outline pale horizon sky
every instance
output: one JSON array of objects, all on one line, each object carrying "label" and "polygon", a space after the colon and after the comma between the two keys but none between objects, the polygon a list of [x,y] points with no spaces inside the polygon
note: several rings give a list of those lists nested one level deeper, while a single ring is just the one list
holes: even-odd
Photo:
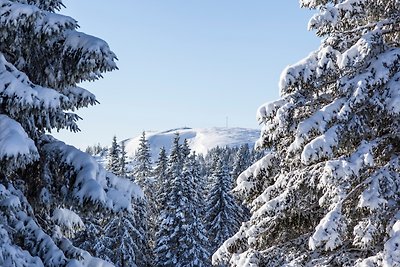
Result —
[{"label": "pale horizon sky", "polygon": [[259,106],[279,97],[278,82],[281,71],[288,65],[293,64],[318,48],[320,41],[313,32],[307,32],[307,23],[313,12],[299,8],[298,1],[274,1],[256,0],[252,1],[226,0],[215,1],[211,0],[194,1],[164,0],[120,0],[116,2],[64,0],[65,8],[60,12],[76,19],[81,27],[79,30],[103,39],[108,43],[119,59],[117,63],[119,70],[104,74],[104,78],[95,82],[80,85],[95,94],[100,104],[77,112],[84,119],[78,123],[81,129],[80,133],[53,132],[56,138],[81,148],[98,143],[109,145],[114,135],[120,140],[136,136],[144,130],[165,130],[181,127],[205,128],[214,127],[224,127],[228,116],[230,127],[259,128],[255,115]]}]

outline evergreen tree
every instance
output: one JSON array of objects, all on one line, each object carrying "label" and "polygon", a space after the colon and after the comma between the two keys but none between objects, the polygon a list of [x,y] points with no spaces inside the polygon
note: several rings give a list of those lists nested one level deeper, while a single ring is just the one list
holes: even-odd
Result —
[{"label": "evergreen tree", "polygon": [[118,266],[125,267],[132,266],[136,267],[136,256],[134,252],[138,250],[133,236],[137,235],[137,231],[132,223],[132,218],[130,218],[129,214],[117,214],[110,218],[109,222],[105,225],[101,235],[98,236],[96,241],[94,244],[95,255],[97,255],[105,260],[115,263]]},{"label": "evergreen tree", "polygon": [[205,177],[207,177],[208,173],[206,162],[206,161],[203,154],[199,154],[198,156],[197,154],[197,160],[200,166],[199,174],[202,178],[204,185],[205,183]]},{"label": "evergreen tree", "polygon": [[[178,133],[174,139],[168,162],[168,166],[167,170],[168,180],[166,180],[165,187],[164,189],[166,193],[164,200],[163,198],[164,204],[158,219],[158,230],[156,234],[156,242],[154,250],[156,257],[156,266],[177,266],[179,258],[178,251],[179,246],[177,233],[179,230],[180,219],[178,217],[177,205],[181,200],[181,179],[180,177],[182,170],[180,145],[179,142],[179,135]],[[178,216],[181,216],[180,212]]]},{"label": "evergreen tree", "polygon": [[183,163],[185,160],[190,154],[191,153],[189,145],[187,139],[184,139],[184,141],[182,145],[181,146],[181,159]]},{"label": "evergreen tree", "polygon": [[202,174],[202,162],[198,159],[202,159],[194,152],[192,152],[187,161],[186,164],[187,173],[192,176],[193,182],[193,193],[192,193],[195,198],[193,201],[196,208],[196,217],[201,218],[204,225],[205,207],[206,201],[205,196],[207,195],[207,191],[206,187],[207,185],[205,177]]},{"label": "evergreen tree", "polygon": [[208,238],[210,240],[211,248],[213,252],[229,237],[233,235],[239,228],[244,216],[244,212],[240,205],[236,203],[234,198],[231,194],[232,184],[232,180],[227,168],[223,163],[223,159],[216,159],[216,166],[211,178],[212,183],[210,189],[206,210],[206,218]]},{"label": "evergreen tree", "polygon": [[117,144],[117,139],[115,135],[114,135],[111,146],[108,150],[107,163],[107,169],[111,172],[117,175],[120,174],[121,167],[120,164],[121,163],[120,158],[120,147],[118,143]]},{"label": "evergreen tree", "polygon": [[95,211],[125,212],[131,209],[130,199],[141,191],[137,186],[107,172],[89,155],[52,137],[49,133],[54,130],[66,129],[74,132],[79,131],[77,122],[80,118],[74,112],[78,109],[96,104],[96,97],[88,91],[77,86],[78,83],[100,79],[103,73],[117,68],[115,62],[116,57],[103,40],[77,31],[78,25],[74,19],[57,13],[63,5],[61,0],[47,1],[1,1],[0,6],[0,202],[0,266],[65,266],[112,265],[91,256],[88,252],[74,246],[70,240],[88,219],[99,215]]},{"label": "evergreen tree", "polygon": [[235,156],[233,166],[232,177],[235,179],[244,171],[249,167],[251,158],[250,152],[248,144],[243,144],[245,145],[241,145]]},{"label": "evergreen tree", "polygon": [[309,28],[315,30],[318,36],[324,37],[320,47],[303,60],[285,69],[281,76],[280,85],[281,99],[262,106],[257,113],[263,129],[258,145],[268,149],[267,154],[238,177],[236,190],[253,209],[252,218],[214,254],[214,263],[230,260],[233,265],[284,266],[399,266],[399,253],[400,223],[398,215],[400,199],[400,96],[399,91],[400,55],[399,34],[400,2],[395,0],[364,0],[316,1],[300,0],[302,6],[318,10],[309,23]]},{"label": "evergreen tree", "polygon": [[138,182],[141,186],[145,188],[150,183],[149,179],[152,175],[152,167],[150,149],[146,137],[145,132],[143,132],[141,137],[139,141],[140,141],[138,150],[135,155],[134,158],[134,166],[132,174],[136,182]]},{"label": "evergreen tree", "polygon": [[148,227],[148,231],[150,246],[153,247],[155,240],[156,222],[157,218],[156,203],[156,195],[154,194],[156,186],[154,180],[152,169],[150,149],[144,132],[143,131],[140,141],[138,150],[134,157],[134,165],[132,174],[135,180],[143,189],[146,200],[146,212],[145,214]]},{"label": "evergreen tree", "polygon": [[93,253],[97,256],[111,262],[115,263],[116,266],[127,267],[133,266],[142,267],[152,266],[151,252],[149,246],[149,244],[146,221],[142,218],[146,218],[145,214],[145,201],[138,199],[134,199],[134,212],[126,213],[119,213],[111,217],[108,222],[104,225],[103,229],[94,242],[91,242],[93,247]]},{"label": "evergreen tree", "polygon": [[121,149],[119,165],[120,169],[118,173],[119,176],[122,177],[126,177],[127,172],[126,169],[126,156],[125,145],[123,141],[121,144]]},{"label": "evergreen tree", "polygon": [[[206,235],[203,218],[204,210],[204,189],[201,183],[201,179],[199,175],[199,167],[195,153],[185,158],[184,161],[182,176],[182,196],[186,201],[186,203],[181,203],[182,207],[177,208],[185,215],[182,219],[181,231],[179,234],[179,249],[181,250],[179,260],[179,266],[199,266],[208,266],[211,264],[209,256],[210,256],[208,245],[209,241]],[[185,148],[185,141],[182,147]]]},{"label": "evergreen tree", "polygon": [[166,150],[163,146],[160,150],[156,166],[154,170],[154,174],[156,181],[156,213],[158,217],[159,215],[161,210],[164,205],[165,205],[166,193],[165,189],[168,188],[167,182],[168,182],[167,170],[168,166],[168,158],[166,154]]},{"label": "evergreen tree", "polygon": [[[95,212],[95,216],[86,219],[85,225],[85,229],[77,233],[73,241],[78,247],[87,251],[94,256],[100,256],[104,253],[104,249],[99,249],[98,240],[99,242],[99,237],[103,235],[104,231],[103,229],[107,222],[108,216],[102,216]],[[111,262],[111,259],[103,257],[102,258],[110,262]],[[110,255],[113,253],[105,253],[105,255]]]}]

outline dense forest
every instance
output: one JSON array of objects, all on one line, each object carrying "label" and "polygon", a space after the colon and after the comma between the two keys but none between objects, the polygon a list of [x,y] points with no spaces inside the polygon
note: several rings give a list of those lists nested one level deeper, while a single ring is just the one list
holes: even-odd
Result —
[{"label": "dense forest", "polygon": [[[109,148],[98,145],[87,147],[86,151],[105,164],[106,169],[115,174],[128,179],[140,185],[144,192],[145,199],[135,203],[136,212],[142,216],[135,218],[116,218],[108,222],[98,223],[95,228],[99,230],[91,243],[84,239],[87,245],[86,249],[98,257],[117,263],[122,266],[132,266],[134,262],[138,266],[211,266],[211,256],[223,242],[237,231],[242,223],[249,218],[249,211],[233,196],[232,191],[235,179],[255,161],[261,158],[264,153],[250,148],[248,144],[244,144],[239,147],[217,147],[212,149],[205,155],[197,155],[190,149],[186,139],[182,140],[176,133],[170,153],[161,147],[156,163],[151,161],[151,151],[144,131],[140,139],[139,147],[134,156],[130,158],[126,156],[124,141],[119,143],[115,136]],[[128,258],[132,255],[129,261],[119,262],[119,258]],[[77,236],[87,236],[88,232],[84,231]],[[136,261],[134,255],[140,256],[141,261]],[[111,245],[113,249],[103,250]],[[141,244],[139,250],[133,248]],[[140,235],[133,234],[140,231]]]}]

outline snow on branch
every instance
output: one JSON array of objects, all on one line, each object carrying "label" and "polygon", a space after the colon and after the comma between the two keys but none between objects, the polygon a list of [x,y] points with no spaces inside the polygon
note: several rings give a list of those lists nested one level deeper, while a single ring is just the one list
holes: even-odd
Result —
[{"label": "snow on branch", "polygon": [[77,21],[72,18],[68,16],[63,15],[50,12],[46,12],[42,11],[40,18],[36,21],[35,27],[35,31],[37,34],[56,35],[60,34],[60,33],[66,29],[76,29],[78,26]]},{"label": "snow on branch", "polygon": [[370,142],[363,141],[359,146],[354,153],[347,157],[345,156],[338,159],[327,161],[324,168],[318,187],[325,190],[324,195],[320,198],[319,203],[321,206],[329,203],[330,204],[335,205],[340,201],[344,199],[347,194],[347,189],[351,188],[352,178],[359,175],[360,171],[367,166],[371,167],[374,166],[374,158],[372,152],[373,147],[377,144]]},{"label": "snow on branch", "polygon": [[76,123],[78,119],[77,115],[70,113],[65,113],[64,110],[70,109],[74,109],[74,104],[78,101],[71,102],[69,98],[53,89],[39,86],[30,82],[28,77],[22,72],[21,72],[10,63],[5,60],[4,56],[0,52],[0,101],[3,105],[3,112],[7,114],[12,118],[18,119],[22,125],[27,131],[31,130],[35,131],[37,127],[42,130],[46,129],[49,131],[54,128],[60,129],[64,128],[68,128],[74,131],[78,130]]},{"label": "snow on branch", "polygon": [[268,171],[274,162],[275,156],[273,153],[268,153],[268,154],[249,167],[249,168],[239,175],[236,182],[237,184],[233,191],[247,197],[252,194],[252,192],[262,186],[260,182],[264,183],[264,181],[259,181],[256,177],[263,173],[264,175],[268,175]]},{"label": "snow on branch", "polygon": [[278,109],[287,103],[287,100],[283,99],[280,99],[275,101],[269,102],[265,104],[260,107],[259,108],[257,112],[257,119],[260,124],[263,123],[265,123],[267,120],[268,119],[272,117]]},{"label": "snow on branch", "polygon": [[345,98],[338,98],[332,102],[322,108],[316,112],[310,117],[300,122],[297,127],[295,140],[293,142],[288,148],[289,152],[293,152],[301,148],[304,143],[309,140],[312,131],[321,134],[325,133],[328,124],[332,122],[337,116],[338,112],[344,103],[345,102]]},{"label": "snow on branch", "polygon": [[35,108],[39,109],[40,108],[48,110],[58,109],[63,102],[67,101],[66,97],[60,94],[53,89],[36,86],[30,82],[28,77],[22,72],[21,72],[5,59],[3,54],[0,53],[0,97],[1,102],[9,103],[10,107],[8,107],[9,110],[24,109],[27,107]]},{"label": "snow on branch", "polygon": [[399,247],[400,241],[400,220],[397,220],[394,224],[391,231],[390,232],[390,239],[384,244],[383,259],[383,266],[399,266],[400,260],[400,245]]},{"label": "snow on branch", "polygon": [[78,27],[77,22],[72,18],[68,16],[63,15],[52,12],[42,10],[36,6],[28,3],[20,3],[24,1],[14,2],[16,1],[0,0],[0,21],[3,25],[10,26],[16,26],[25,25],[28,23],[33,23],[35,34],[57,35],[66,29],[74,29]]},{"label": "snow on branch", "polygon": [[386,110],[391,114],[396,115],[400,115],[400,89],[399,91],[400,85],[400,72],[397,72],[392,78],[386,85],[387,89],[387,96],[384,101]]},{"label": "snow on branch", "polygon": [[12,26],[22,25],[29,21],[33,20],[40,15],[41,11],[39,8],[33,5],[29,5],[25,4],[17,3],[13,1],[4,0],[0,0],[0,22],[5,25]]},{"label": "snow on branch", "polygon": [[390,229],[389,235],[389,239],[385,242],[383,250],[379,252],[372,256],[360,261],[359,260],[355,266],[356,267],[383,266],[388,266],[398,267],[400,262],[400,221],[397,219]]},{"label": "snow on branch", "polygon": [[115,62],[116,56],[110,49],[107,43],[102,39],[73,30],[65,32],[64,48],[63,53],[67,55],[79,55],[80,59],[76,66],[78,72],[82,72],[86,74],[81,80],[95,80],[102,77],[100,73],[117,69],[117,67]]},{"label": "snow on branch", "polygon": [[314,139],[306,145],[303,150],[301,156],[301,162],[307,165],[319,161],[319,160],[329,158],[333,156],[334,148],[338,146],[339,138],[338,134],[341,130],[341,126],[337,125],[329,129],[323,134]]},{"label": "snow on branch", "polygon": [[38,159],[39,155],[36,147],[32,139],[30,139],[24,130],[19,123],[5,115],[0,114],[0,161],[4,160],[9,161],[10,165],[6,164],[8,166],[20,167],[30,163]]},{"label": "snow on branch", "polygon": [[[359,87],[362,86],[361,90],[365,91],[364,88],[367,89],[378,87],[388,82],[393,75],[392,71],[394,67],[398,66],[400,59],[400,48],[392,48],[381,54],[361,73],[355,76],[345,76],[340,79],[339,83],[339,87],[342,92],[353,91]],[[362,80],[362,84],[360,83]]]},{"label": "snow on branch", "polygon": [[[24,207],[30,207],[25,198],[20,196],[23,194],[10,185],[6,188],[3,184],[0,184],[0,202],[2,203],[0,206],[0,212],[7,214],[7,224],[16,230],[16,235],[21,236],[24,243],[24,247],[34,256],[38,256],[42,259],[45,266],[58,266],[66,264],[67,260],[64,254],[56,245],[49,235],[47,235],[30,215],[29,216]],[[25,258],[31,258],[25,255]],[[38,264],[36,265],[40,266],[42,265]]]},{"label": "snow on branch", "polygon": [[93,105],[97,103],[97,101],[95,95],[83,88],[79,87],[75,86],[77,87],[68,87],[62,90],[62,93],[66,96],[67,96],[72,107],[71,109],[74,110],[74,108],[77,108],[86,107],[89,105]]},{"label": "snow on branch", "polygon": [[13,266],[21,266],[40,267],[44,267],[43,263],[38,257],[34,257],[27,251],[18,246],[14,245],[8,233],[4,228],[3,225],[0,225],[0,266],[7,266],[8,262],[12,262],[16,265]]},{"label": "snow on branch", "polygon": [[361,194],[359,202],[358,207],[366,207],[372,210],[378,209],[378,208],[383,206],[388,202],[383,198],[382,197],[381,188],[379,182],[380,179],[386,179],[391,176],[382,169],[380,169],[377,173],[372,176],[371,181],[369,184],[368,188]]},{"label": "snow on branch", "polygon": [[74,212],[71,210],[63,208],[55,208],[53,212],[52,221],[54,221],[57,225],[66,230],[65,232],[67,233],[68,237],[72,237],[73,236],[73,232],[83,229],[85,226],[82,220],[79,216],[79,215]]},{"label": "snow on branch", "polygon": [[312,251],[322,246],[325,251],[333,250],[341,245],[342,243],[340,236],[343,232],[346,226],[343,224],[341,210],[341,204],[337,204],[335,208],[328,212],[318,225],[314,233],[309,240],[309,247]]},{"label": "snow on branch", "polygon": [[373,31],[363,36],[352,46],[348,49],[342,53],[341,57],[338,60],[338,68],[344,69],[349,67],[353,68],[362,63],[369,57],[370,57],[374,49],[378,43],[382,43],[382,39],[380,35],[380,31]]},{"label": "snow on branch", "polygon": [[143,193],[140,187],[126,179],[118,177],[106,171],[92,156],[53,138],[50,135],[44,138],[46,143],[43,148],[46,153],[58,159],[61,165],[65,165],[70,167],[75,175],[75,180],[71,189],[74,197],[82,205],[84,201],[88,201],[99,204],[114,211],[126,210],[131,211],[132,207],[131,202],[133,198],[143,198]]},{"label": "snow on branch", "polygon": [[[340,52],[329,46],[320,45],[322,46],[316,51],[312,53],[307,57],[292,65],[285,68],[281,74],[279,84],[280,92],[283,97],[291,93],[298,88],[309,88],[313,85],[316,89],[320,85],[323,79],[337,72],[337,64],[338,58],[342,58]],[[331,78],[323,80],[325,82],[331,80]]]},{"label": "snow on branch", "polygon": [[[340,23],[342,18],[354,18],[358,17],[363,13],[364,9],[363,7],[367,4],[367,0],[347,0],[338,2],[333,6],[325,6],[324,8],[320,8],[320,13],[314,15],[310,20],[308,24],[308,29],[311,30],[315,29],[322,35],[329,31],[336,28]],[[308,0],[301,0],[300,4],[302,7],[317,8],[322,4],[326,4],[326,1]]]}]

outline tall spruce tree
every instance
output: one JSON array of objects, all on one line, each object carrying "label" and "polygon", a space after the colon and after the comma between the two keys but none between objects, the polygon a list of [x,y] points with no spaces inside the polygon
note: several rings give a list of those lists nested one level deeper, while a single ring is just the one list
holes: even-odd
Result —
[{"label": "tall spruce tree", "polygon": [[119,178],[105,171],[91,156],[48,135],[53,130],[67,129],[74,132],[79,131],[77,123],[79,116],[74,113],[77,109],[97,104],[95,96],[85,89],[78,87],[77,83],[85,81],[93,81],[102,77],[102,73],[116,69],[115,55],[104,41],[76,30],[79,26],[73,18],[57,13],[63,5],[61,0],[39,1],[0,1],[0,202],[0,266],[77,266],[112,265],[91,256],[87,251],[75,247],[71,240],[81,226],[87,222],[88,218],[98,216],[97,211],[126,212],[132,210],[131,199],[137,197],[140,191],[134,184]]},{"label": "tall spruce tree", "polygon": [[395,0],[343,0],[337,1],[315,0],[300,0],[301,6],[318,10],[308,24],[323,39],[320,47],[300,62],[286,68],[281,75],[280,85],[281,99],[262,106],[258,112],[258,120],[264,126],[258,145],[270,150],[266,156],[254,164],[238,178],[236,190],[252,208],[253,212],[251,219],[215,253],[213,259],[215,263],[230,260],[232,265],[273,266],[400,266],[400,223],[398,213],[400,206],[400,85],[400,47],[399,40],[400,2]]},{"label": "tall spruce tree", "polygon": [[[211,264],[209,248],[209,241],[206,234],[203,217],[205,204],[204,197],[204,188],[200,174],[200,170],[195,153],[194,153],[183,158],[184,162],[183,168],[182,195],[186,200],[186,201],[180,209],[184,212],[185,216],[184,221],[182,226],[183,230],[180,235],[180,244],[182,252],[181,253],[179,263],[180,266],[210,266]],[[183,148],[186,147],[185,142],[184,141]]]},{"label": "tall spruce tree", "polygon": [[143,132],[140,140],[139,147],[134,157],[134,164],[132,173],[133,177],[138,184],[142,187],[146,200],[146,212],[145,214],[148,227],[147,228],[151,247],[154,247],[157,216],[156,205],[156,195],[154,194],[156,186],[154,181],[152,165],[151,159],[150,148],[148,142],[146,138],[145,132]]},{"label": "tall spruce tree", "polygon": [[162,209],[158,219],[158,230],[156,234],[156,242],[154,250],[156,257],[156,266],[177,266],[179,259],[179,238],[178,234],[180,223],[180,219],[181,213],[178,214],[177,206],[181,200],[182,191],[181,178],[182,169],[181,154],[181,148],[179,142],[179,133],[174,138],[170,156],[169,156],[167,172],[168,178],[166,181],[164,189],[166,193]]},{"label": "tall spruce tree", "polygon": [[245,214],[241,206],[237,204],[234,198],[231,194],[232,186],[232,179],[227,168],[222,159],[216,158],[215,168],[211,177],[210,191],[207,198],[207,204],[205,214],[206,227],[210,243],[211,251],[215,252],[218,247],[222,245],[224,241],[235,233],[239,228]]}]

